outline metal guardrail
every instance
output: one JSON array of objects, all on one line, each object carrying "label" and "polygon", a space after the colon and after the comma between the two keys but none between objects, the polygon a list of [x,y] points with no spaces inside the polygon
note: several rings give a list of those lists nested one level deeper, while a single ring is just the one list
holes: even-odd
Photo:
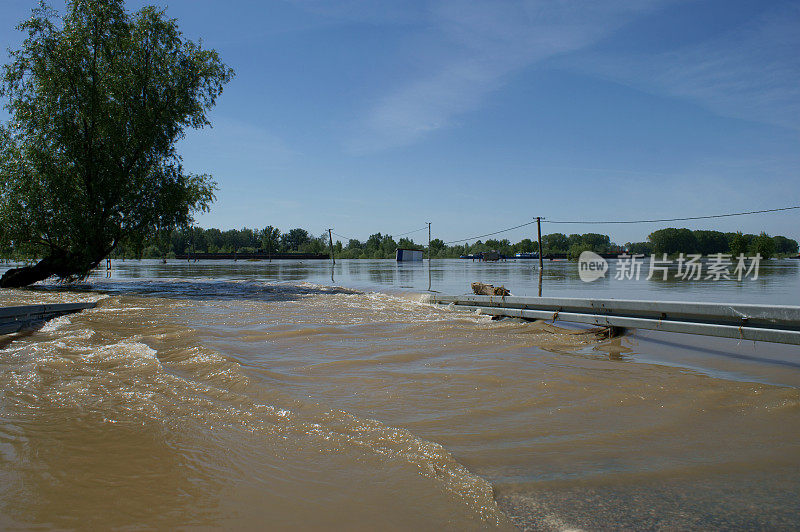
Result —
[{"label": "metal guardrail", "polygon": [[96,303],[91,302],[89,303],[76,303],[33,305],[5,307],[0,307],[0,334],[8,334],[13,333],[37,323],[49,320],[55,317],[80,311],[86,309],[96,307]]},{"label": "metal guardrail", "polygon": [[430,295],[429,302],[465,310],[478,310],[487,315],[554,321],[562,321],[616,327],[645,329],[800,345],[800,306],[764,305],[632,300],[497,296],[482,296],[474,295],[452,296]]}]

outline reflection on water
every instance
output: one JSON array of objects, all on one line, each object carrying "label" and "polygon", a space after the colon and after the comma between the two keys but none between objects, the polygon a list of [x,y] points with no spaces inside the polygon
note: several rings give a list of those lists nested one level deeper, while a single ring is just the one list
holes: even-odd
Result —
[{"label": "reflection on water", "polygon": [[[409,291],[423,292],[430,289],[443,293],[454,294],[469,293],[472,281],[479,281],[509,287],[514,295],[537,296],[540,270],[537,261],[527,260],[487,263],[458,259],[435,259],[429,262],[398,262],[391,260],[338,260],[333,268],[329,261],[207,261],[195,262],[173,261],[163,264],[159,261],[113,261],[113,279],[191,279],[301,281],[370,290]],[[666,281],[658,275],[647,281],[647,261],[642,267],[643,274],[639,280],[620,280],[614,278],[614,260],[607,276],[590,283],[581,282],[576,263],[565,261],[545,261],[542,276],[542,291],[545,296],[733,302],[772,304],[796,304],[800,298],[800,259],[762,261],[758,279],[728,280],[677,280],[672,273]]]}]

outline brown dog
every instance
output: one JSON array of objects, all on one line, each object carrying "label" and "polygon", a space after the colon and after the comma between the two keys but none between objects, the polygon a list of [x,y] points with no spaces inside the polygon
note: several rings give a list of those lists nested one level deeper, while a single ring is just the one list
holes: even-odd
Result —
[{"label": "brown dog", "polygon": [[510,291],[503,286],[497,287],[487,284],[479,282],[473,282],[471,286],[474,294],[479,295],[486,295],[509,296],[511,295]]}]

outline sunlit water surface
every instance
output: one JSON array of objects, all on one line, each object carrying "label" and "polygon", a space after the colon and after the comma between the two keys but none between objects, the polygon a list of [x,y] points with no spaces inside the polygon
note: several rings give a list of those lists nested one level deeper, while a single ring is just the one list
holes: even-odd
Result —
[{"label": "sunlit water surface", "polygon": [[[800,526],[800,348],[639,331],[622,338],[603,339],[590,332],[537,323],[522,323],[431,307],[420,300],[427,288],[450,294],[466,293],[474,280],[506,285],[516,295],[536,295],[539,275],[534,260],[491,264],[446,259],[428,264],[398,264],[393,261],[221,262],[114,261],[110,279],[101,270],[79,286],[40,285],[28,290],[0,290],[0,305],[97,300],[98,308],[51,321],[38,330],[0,338],[0,528],[233,528],[466,529],[751,528],[792,529]],[[796,304],[800,293],[800,261],[783,260],[763,264],[758,280],[729,281],[579,280],[575,263],[546,262],[542,294],[552,296]]]}]

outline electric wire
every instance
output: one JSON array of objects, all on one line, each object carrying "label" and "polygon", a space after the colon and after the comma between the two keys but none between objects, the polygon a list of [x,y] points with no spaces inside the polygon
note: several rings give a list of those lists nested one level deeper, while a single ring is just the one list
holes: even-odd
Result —
[{"label": "electric wire", "polygon": [[348,240],[346,241],[352,240],[356,240],[358,239],[351,238],[332,231],[332,234],[343,239]]},{"label": "electric wire", "polygon": [[[542,223],[559,224],[624,224],[647,223],[655,223],[719,218],[785,211],[797,209],[800,209],[799,205],[779,208],[749,211],[723,214],[673,218],[637,220],[598,221],[586,220],[582,221],[578,220],[551,220],[544,218],[539,219]],[[536,218],[525,223],[504,229],[481,235],[477,235],[472,237],[452,240],[444,243],[449,244],[478,239],[503,233],[536,223]]]},{"label": "electric wire", "polygon": [[536,223],[536,219],[516,226],[486,234],[474,236],[472,237],[453,240],[445,242],[445,245],[454,243],[459,242],[469,241],[470,240],[483,238],[487,236],[491,236],[499,234],[506,232]]},{"label": "electric wire", "polygon": [[570,220],[547,220],[542,217],[542,222],[553,224],[623,224],[646,223],[653,223],[694,220],[719,218],[748,215],[800,209],[800,205],[780,208],[759,210],[724,214],[674,218],[639,220],[607,221],[592,221]]},{"label": "electric wire", "polygon": [[406,232],[395,235],[391,235],[391,236],[396,237],[400,237],[404,236],[421,231],[425,230],[429,227],[426,225],[427,226],[421,228]]},{"label": "electric wire", "polygon": [[[800,206],[789,206],[787,207],[711,215],[669,218],[636,220],[606,220],[602,221],[594,220],[551,220],[544,218],[540,219],[541,223],[556,224],[582,224],[593,225],[616,224],[659,223],[668,222],[723,218],[728,217],[741,216],[777,212],[800,209]],[[537,223],[535,218],[530,221],[511,227],[483,234],[470,237],[451,240],[443,243],[446,245],[474,240],[497,235]],[[418,232],[428,228],[427,224],[425,227],[402,233],[393,236],[399,237]],[[347,240],[358,240],[337,233],[333,232],[334,235]]]},{"label": "electric wire", "polygon": [[[425,227],[402,233],[396,235],[392,235],[387,233],[388,236],[392,236],[394,238],[400,237],[419,232],[428,228],[427,224]],[[348,237],[332,231],[332,234],[344,239],[348,240],[359,240],[354,238]]]}]

